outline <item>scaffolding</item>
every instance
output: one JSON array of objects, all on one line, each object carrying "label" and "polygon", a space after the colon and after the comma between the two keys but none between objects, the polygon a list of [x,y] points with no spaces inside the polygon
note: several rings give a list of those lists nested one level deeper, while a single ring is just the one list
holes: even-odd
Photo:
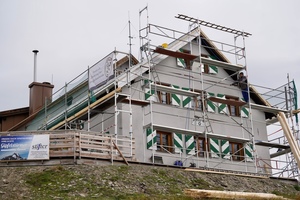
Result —
[{"label": "scaffolding", "polygon": [[[188,16],[179,14],[176,18],[190,22],[189,28],[189,32],[185,33],[148,23],[148,10],[147,13],[147,25],[144,27],[140,27],[141,60],[144,60],[143,53],[146,56],[149,68],[149,87],[149,91],[155,90],[149,94],[154,98],[149,98],[150,102],[150,112],[151,123],[143,125],[153,131],[152,144],[156,142],[154,140],[156,133],[154,130],[162,130],[172,132],[178,131],[185,134],[205,137],[205,146],[208,145],[207,136],[214,137],[219,137],[213,133],[213,129],[204,104],[201,118],[206,127],[203,135],[196,131],[187,131],[189,127],[181,130],[177,128],[159,126],[158,124],[153,123],[153,100],[158,99],[156,95],[157,91],[172,92],[176,94],[181,94],[174,88],[168,88],[162,85],[160,81],[156,80],[158,76],[154,66],[162,60],[155,58],[164,55],[182,59],[188,63],[196,59],[199,59],[201,65],[214,65],[233,72],[221,80],[209,81],[204,78],[202,69],[200,73],[201,92],[197,94],[184,94],[193,97],[202,96],[202,99],[208,99],[213,102],[216,107],[218,103],[225,103],[229,105],[240,106],[247,109],[249,113],[248,121],[241,116],[240,122],[226,113],[236,125],[241,127],[243,138],[236,138],[236,141],[244,141],[247,145],[237,151],[247,151],[247,147],[251,146],[255,165],[255,173],[273,174],[268,170],[273,167],[269,167],[273,161],[267,161],[267,166],[262,164],[260,157],[257,155],[256,144],[263,146],[263,142],[255,139],[253,129],[252,108],[257,109],[275,115],[280,112],[286,113],[291,120],[293,116],[286,111],[292,112],[291,105],[284,108],[280,108],[275,104],[269,104],[270,98],[265,98],[266,93],[262,94],[256,91],[255,87],[248,82],[248,95],[252,97],[254,92],[262,102],[263,101],[264,105],[255,104],[250,101],[245,104],[241,102],[225,100],[217,97],[208,97],[207,90],[216,86],[224,86],[228,80],[235,77],[240,71],[245,71],[248,79],[245,42],[245,38],[252,35],[246,32],[237,30],[196,19]],[[234,44],[232,45],[210,40],[202,45],[203,38],[208,39],[202,31],[200,26],[206,26],[218,30],[234,34]],[[202,57],[201,48],[205,48],[211,50],[216,50],[220,52],[233,55],[235,59],[235,64],[230,63],[226,57],[221,54],[222,61]],[[158,36],[177,41],[180,44],[176,46],[176,41],[168,44],[164,43],[160,45],[151,44],[153,40],[150,35]],[[189,44],[191,52],[179,52],[179,47],[184,44]],[[198,36],[198,54],[193,54],[192,49],[193,43]],[[287,164],[284,168],[288,166],[295,166],[295,159],[290,155],[287,159]],[[223,161],[209,166],[209,159],[206,155],[206,167],[218,168]],[[291,92],[290,87],[285,93],[287,95],[292,95],[296,92]],[[153,147],[152,152],[152,162],[154,162],[155,150]],[[206,146],[204,154],[209,155],[208,146]],[[239,39],[242,40],[242,47],[237,45]],[[299,132],[294,130],[292,135],[296,136]],[[284,147],[285,144],[278,143],[277,146]],[[210,82],[208,86],[204,86],[205,81]],[[191,80],[188,74],[188,81],[198,81],[196,80]],[[143,11],[147,10],[147,7],[140,12],[140,16]],[[287,98],[282,100],[288,104]],[[190,87],[193,92],[196,88]],[[182,37],[175,37],[180,34]],[[220,139],[225,139],[222,135]],[[197,28],[192,29],[193,25]],[[186,68],[191,66],[183,66]],[[292,125],[292,129],[296,126]],[[298,143],[299,146],[299,139],[297,139]],[[247,164],[245,170],[247,171]],[[188,117],[186,120],[190,120]],[[189,158],[183,158],[186,160]]]},{"label": "scaffolding", "polygon": [[[199,21],[193,18],[181,15],[180,14],[177,18],[192,22],[189,32],[185,33],[151,24],[147,21],[147,24],[145,28],[140,27],[141,58],[143,61],[143,52],[147,59],[149,68],[149,78],[148,82],[152,82],[149,85],[149,91],[153,90],[151,87],[154,87],[154,91],[150,94],[154,96],[158,91],[163,92],[172,92],[176,94],[182,94],[177,90],[179,89],[162,86],[161,83],[152,78],[158,77],[154,66],[159,63],[160,59],[154,59],[161,55],[174,57],[182,59],[188,63],[198,58],[201,64],[212,65],[223,67],[224,69],[237,71],[246,70],[246,65],[242,66],[239,64],[232,64],[228,62],[222,62],[202,57],[201,48],[206,45],[201,43],[204,33],[200,30],[200,25],[203,25],[204,21]],[[184,94],[194,98],[201,96],[203,107],[201,119],[205,126],[204,135],[205,139],[206,151],[208,151],[207,135],[208,135],[225,139],[222,135],[213,134],[211,123],[205,109],[204,100],[207,97],[206,92],[207,89],[213,87],[218,84],[227,79],[227,78],[204,88],[204,78],[202,70],[200,70],[200,75],[201,91],[197,94]],[[189,118],[186,118],[187,124],[184,130],[181,130],[170,127],[161,127],[153,123],[153,107],[152,109],[153,99],[158,99],[158,96],[150,99],[150,115],[151,121],[150,125],[143,125],[150,128],[151,131],[157,129],[174,132],[178,131],[191,135],[199,136],[201,134],[196,131],[189,131],[188,122]],[[224,46],[234,49],[226,51],[235,55],[238,59],[242,59],[246,60],[245,53],[245,47],[238,47],[235,45],[227,45],[221,43],[222,49]],[[177,41],[179,43],[173,42],[167,45],[163,44],[161,46],[150,44],[150,35],[160,36]],[[232,29],[226,28],[226,32],[237,33],[235,38],[240,36],[244,38],[252,34],[247,33],[243,34]],[[193,55],[192,48],[192,44],[198,36],[198,55]],[[178,51],[180,47],[187,44],[190,45],[190,52],[187,53]],[[190,91],[195,92],[195,88],[190,83],[198,80],[191,80],[190,70],[189,72],[188,78]],[[253,136],[252,132],[252,119],[250,121],[250,127],[245,128],[242,123],[241,127],[246,130],[246,132]],[[220,30],[225,30],[225,27],[216,26],[210,23],[212,28]],[[207,155],[206,158],[206,167],[209,167],[209,160]],[[215,47],[210,40],[210,46],[206,46],[208,48],[213,48]],[[253,137],[252,136],[251,141],[254,150],[255,146]],[[152,159],[156,150],[152,147]],[[235,105],[243,102],[233,102]],[[192,29],[191,27],[196,24],[196,28]],[[141,17],[141,12],[147,10],[147,7],[140,12]],[[249,104],[250,114],[251,112],[251,105]],[[184,35],[180,37],[176,37],[176,35]],[[152,144],[155,142],[152,136]],[[184,66],[184,68],[190,67],[192,66]],[[218,101],[218,97],[213,100]],[[204,152],[208,155],[210,153]],[[213,167],[219,166],[218,164]],[[190,110],[186,111],[190,113]],[[251,113],[249,118],[251,119]],[[241,123],[237,122],[235,123],[239,124]],[[156,135],[155,131],[153,135]],[[148,20],[148,13],[147,18]]]}]

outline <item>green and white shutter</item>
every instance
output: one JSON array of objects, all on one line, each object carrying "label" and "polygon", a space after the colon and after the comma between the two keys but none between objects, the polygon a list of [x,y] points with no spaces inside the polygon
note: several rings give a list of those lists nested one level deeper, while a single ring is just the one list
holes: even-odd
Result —
[{"label": "green and white shutter", "polygon": [[[241,108],[241,116],[245,118],[248,118],[249,116],[249,109],[243,106]],[[244,100],[243,97],[242,100]]]},{"label": "green and white shutter", "polygon": [[151,128],[147,128],[146,130],[147,142],[146,140],[147,144],[147,149],[152,149],[157,150],[157,136],[156,131],[152,131],[152,129]]},{"label": "green and white shutter", "polygon": [[[182,96],[183,100],[182,101],[182,107],[187,108],[191,108],[192,107],[192,103],[191,102],[192,98],[188,96]],[[191,89],[187,88],[182,88],[182,90],[188,91]]]},{"label": "green and white shutter", "polygon": [[[185,65],[185,60],[181,58],[177,58],[177,66],[184,68],[185,68],[186,64]],[[182,49],[179,49],[180,52],[183,52]]]},{"label": "green and white shutter", "polygon": [[183,135],[178,133],[174,133],[173,136],[174,134],[174,139],[175,153],[182,153],[183,151],[183,140],[182,142]]},{"label": "green and white shutter", "polygon": [[157,99],[154,94],[155,92],[156,91],[154,89],[152,89],[150,94],[150,89],[149,88],[145,88],[145,100],[151,100],[156,102],[157,100]]},{"label": "green and white shutter", "polygon": [[210,149],[211,157],[214,158],[219,158],[220,152],[219,140],[217,139],[211,138],[209,139],[210,145]]},{"label": "green and white shutter", "polygon": [[241,116],[245,118],[248,118],[249,116],[249,109],[245,107],[242,107],[241,110]]},{"label": "green and white shutter", "polygon": [[249,143],[246,143],[245,146],[245,157],[247,162],[253,162],[254,159],[253,154],[254,153],[253,150],[253,144]]},{"label": "green and white shutter", "polygon": [[[209,100],[207,100],[207,111],[209,112],[213,112],[214,114],[215,110],[215,106],[213,102]],[[212,93],[208,92],[207,94],[207,98],[215,96],[214,95],[214,93]]]},{"label": "green and white shutter", "polygon": [[186,152],[186,154],[193,155],[195,155],[195,141],[193,136],[189,135],[185,135]]},{"label": "green and white shutter", "polygon": [[225,159],[230,159],[230,152],[229,141],[223,140],[221,140],[221,153],[222,151],[221,157]]},{"label": "green and white shutter", "polygon": [[[181,96],[177,94],[171,94],[172,100],[171,101],[172,105],[179,106],[180,106],[181,102]],[[178,89],[181,87],[174,85],[171,86],[174,88]]]},{"label": "green and white shutter", "polygon": [[[228,109],[227,105],[228,104],[218,103],[218,112],[224,114],[228,114]],[[217,94],[217,97],[221,99],[226,99],[225,96],[226,95],[221,94]]]},{"label": "green and white shutter", "polygon": [[[217,74],[218,72],[218,67],[217,66],[209,65],[209,73],[212,74]],[[213,56],[208,56],[212,59],[215,60],[217,59]]]}]

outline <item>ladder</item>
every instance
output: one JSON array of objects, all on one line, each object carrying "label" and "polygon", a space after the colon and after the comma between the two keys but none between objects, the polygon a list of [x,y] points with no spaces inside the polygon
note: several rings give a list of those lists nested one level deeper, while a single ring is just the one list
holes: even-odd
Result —
[{"label": "ladder", "polygon": [[[194,116],[197,118],[201,120],[201,124],[199,124],[200,126],[202,123],[205,127],[205,132],[208,133],[213,133],[213,129],[208,116],[205,106],[204,107],[202,102],[201,102],[203,109],[202,107],[202,112],[200,112],[200,116]],[[205,96],[204,98],[206,98]],[[201,98],[202,100],[202,97]]]},{"label": "ladder", "polygon": [[201,112],[201,113],[205,127],[205,131],[208,133],[213,133],[212,125],[211,124],[208,116],[206,111],[205,111]]}]

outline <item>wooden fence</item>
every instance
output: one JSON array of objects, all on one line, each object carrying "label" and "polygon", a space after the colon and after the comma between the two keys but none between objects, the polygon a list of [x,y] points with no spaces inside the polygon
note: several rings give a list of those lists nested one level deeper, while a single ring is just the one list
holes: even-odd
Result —
[{"label": "wooden fence", "polygon": [[[106,134],[101,134],[94,132],[81,131],[73,130],[68,130],[64,131],[49,131],[27,132],[16,132],[0,133],[0,136],[25,135],[30,135],[49,134],[49,153],[50,161],[53,159],[74,159],[74,163],[78,160],[86,158],[89,159],[105,159],[113,161],[114,160],[124,160],[127,164],[127,160],[135,160],[135,139],[127,136],[118,136]],[[15,160],[11,160],[8,162],[13,162]],[[7,162],[9,161],[2,161]]]}]

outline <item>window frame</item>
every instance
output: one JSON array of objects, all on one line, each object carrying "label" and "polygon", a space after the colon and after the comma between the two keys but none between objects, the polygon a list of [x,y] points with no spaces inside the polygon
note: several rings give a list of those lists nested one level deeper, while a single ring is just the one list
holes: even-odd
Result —
[{"label": "window frame", "polygon": [[[196,146],[197,156],[200,157],[204,158],[207,157],[207,148],[209,148],[209,144],[208,146],[209,141],[207,139],[207,143],[205,139],[205,138],[194,136],[195,144]],[[200,146],[201,143],[204,146]]]},{"label": "window frame", "polygon": [[[156,91],[159,103],[168,105],[172,105],[172,97],[171,93],[169,93],[162,91],[157,91],[157,93]],[[160,83],[160,85],[166,86],[170,87],[172,85],[164,83]],[[166,100],[164,103],[163,99],[164,101],[163,96],[165,96]]]},{"label": "window frame", "polygon": [[[239,117],[241,116],[241,110],[240,106],[235,106],[227,104],[228,111],[230,116],[234,116]],[[232,100],[239,101],[239,97],[232,96],[228,95],[225,95],[226,100]],[[234,115],[233,112],[232,113],[233,110],[231,109],[234,109]]]},{"label": "window frame", "polygon": [[[243,161],[244,159],[244,147],[243,143],[233,142],[229,141],[229,147],[231,158],[234,161]],[[233,148],[236,144],[237,150]]]},{"label": "window frame", "polygon": [[[196,97],[193,97],[191,103],[192,101],[191,108],[198,111],[203,111],[203,106],[205,106],[205,110],[207,110],[207,101],[204,100],[204,102],[202,98],[203,96],[202,91],[203,93],[203,91],[195,89],[194,90],[190,90],[194,92],[200,93],[200,95]],[[206,93],[204,91],[204,98],[205,100],[205,97]]]},{"label": "window frame", "polygon": [[[174,153],[173,140],[173,134],[171,132],[157,131],[156,134],[157,151],[161,152]],[[167,144],[161,143],[162,140],[163,142],[163,136],[165,135],[167,140]]]}]

